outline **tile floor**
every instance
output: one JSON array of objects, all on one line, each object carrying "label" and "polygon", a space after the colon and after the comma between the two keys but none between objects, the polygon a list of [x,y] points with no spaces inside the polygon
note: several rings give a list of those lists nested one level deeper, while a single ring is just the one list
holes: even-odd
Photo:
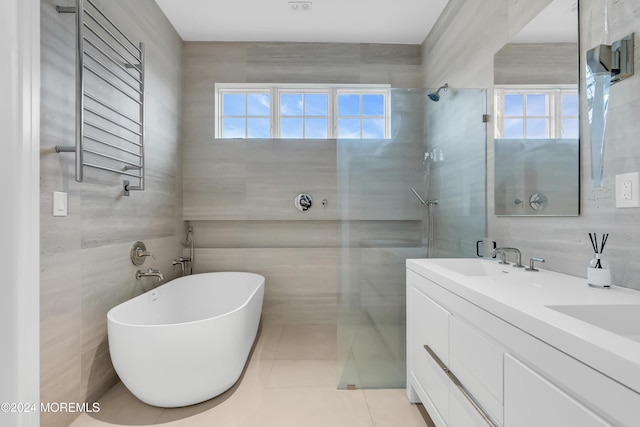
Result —
[{"label": "tile floor", "polygon": [[397,389],[340,391],[335,388],[337,373],[336,327],[314,326],[264,326],[243,377],[231,390],[209,401],[186,408],[164,409],[149,406],[139,401],[120,383],[115,386],[100,399],[100,413],[83,414],[70,425],[74,427],[139,426],[158,425],[169,427],[295,427],[361,427],[423,427],[429,425],[423,407],[409,404],[403,390]]}]

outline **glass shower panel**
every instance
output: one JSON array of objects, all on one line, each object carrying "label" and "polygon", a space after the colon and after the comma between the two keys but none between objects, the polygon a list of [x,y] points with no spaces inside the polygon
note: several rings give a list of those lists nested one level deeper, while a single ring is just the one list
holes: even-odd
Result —
[{"label": "glass shower panel", "polygon": [[434,225],[430,256],[436,258],[476,257],[476,241],[483,239],[486,234],[486,125],[482,117],[486,112],[486,89],[457,89],[453,88],[439,102],[426,104],[425,113],[425,145],[429,157],[425,161],[425,170],[429,171],[425,179],[426,187],[422,189],[429,200],[438,200],[438,204],[434,207]]},{"label": "glass shower panel", "polygon": [[[428,225],[427,207],[422,205],[412,192],[413,187],[427,200],[443,196],[444,205],[434,206],[435,223],[434,246],[442,247],[444,242],[461,250],[449,256],[468,256],[467,241],[473,240],[473,251],[475,255],[475,241],[484,237],[485,164],[484,155],[485,128],[481,118],[485,111],[485,91],[475,91],[467,96],[466,91],[447,92],[437,104],[427,98],[427,89],[392,89],[390,94],[391,139],[337,139],[339,231],[340,247],[338,251],[338,388],[402,388],[406,381],[405,328],[406,304],[405,281],[405,259],[410,258],[423,258],[427,257]],[[442,211],[453,213],[460,219],[474,224],[461,224],[446,238],[437,231]],[[459,195],[445,195],[447,175],[454,161],[458,163],[460,182],[454,189]],[[442,139],[432,144],[427,141],[428,126],[434,126],[434,137]],[[446,134],[440,124],[429,124],[432,119],[440,119],[452,127]],[[469,124],[470,109],[475,110],[475,129]],[[454,97],[459,101],[450,108],[441,108]],[[445,118],[443,114],[452,114],[461,121]],[[482,152],[482,161],[475,161],[475,154]],[[481,168],[477,172],[466,168]],[[442,111],[431,111],[440,106]],[[444,140],[451,141],[445,147]]]}]

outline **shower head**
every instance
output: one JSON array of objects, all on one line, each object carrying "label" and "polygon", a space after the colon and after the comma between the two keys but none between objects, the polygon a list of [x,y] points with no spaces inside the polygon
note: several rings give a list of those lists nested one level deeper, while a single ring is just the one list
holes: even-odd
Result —
[{"label": "shower head", "polygon": [[437,91],[433,93],[429,93],[428,95],[429,99],[435,102],[438,102],[440,99],[439,91],[443,90],[446,92],[448,89],[448,83],[445,83],[444,85],[437,89]]}]

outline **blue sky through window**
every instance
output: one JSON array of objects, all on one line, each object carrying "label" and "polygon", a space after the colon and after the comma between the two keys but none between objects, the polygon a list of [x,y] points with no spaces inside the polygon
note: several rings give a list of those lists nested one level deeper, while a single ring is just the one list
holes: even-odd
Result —
[{"label": "blue sky through window", "polygon": [[364,94],[362,102],[363,108],[362,116],[384,116],[384,96],[381,94],[371,94],[373,95]]},{"label": "blue sky through window", "polygon": [[224,94],[223,99],[223,116],[241,116],[245,115],[245,94]]},{"label": "blue sky through window", "polygon": [[547,104],[546,95],[542,94],[531,94],[526,96],[526,106],[527,116],[547,116]]},{"label": "blue sky through window", "polygon": [[387,96],[387,89],[372,90],[371,88],[345,88],[315,85],[309,87],[286,85],[269,88],[261,85],[251,86],[231,85],[227,88],[222,86],[216,91],[219,95],[217,130],[216,136],[223,138],[291,138],[323,139],[340,137],[345,138],[362,138],[381,139],[386,137],[388,123]]},{"label": "blue sky through window", "polygon": [[306,116],[321,116],[325,117],[328,116],[328,94],[306,94],[305,99],[304,112]]},{"label": "blue sky through window", "polygon": [[270,116],[270,94],[249,94],[247,99],[248,115],[251,116]]},{"label": "blue sky through window", "polygon": [[523,101],[523,95],[504,95],[504,116],[524,116]]}]

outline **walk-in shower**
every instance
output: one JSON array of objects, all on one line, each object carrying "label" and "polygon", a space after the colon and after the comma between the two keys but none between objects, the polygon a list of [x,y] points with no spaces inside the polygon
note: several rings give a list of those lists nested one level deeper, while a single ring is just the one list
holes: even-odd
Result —
[{"label": "walk-in shower", "polygon": [[437,89],[437,91],[435,92],[430,93],[427,95],[429,99],[435,102],[438,102],[440,99],[440,94],[439,96],[440,91],[444,90],[445,92],[448,91],[448,87],[449,87],[448,83],[445,83],[444,85]]},{"label": "walk-in shower", "polygon": [[406,259],[432,257],[475,257],[475,242],[485,237],[486,202],[485,169],[486,125],[481,119],[486,110],[486,91],[481,89],[459,89],[443,103],[432,101],[449,86],[445,85],[435,92],[425,89],[391,89],[389,101],[390,111],[390,139],[337,139],[336,144],[337,159],[338,261],[338,388],[403,388],[406,382]]}]

